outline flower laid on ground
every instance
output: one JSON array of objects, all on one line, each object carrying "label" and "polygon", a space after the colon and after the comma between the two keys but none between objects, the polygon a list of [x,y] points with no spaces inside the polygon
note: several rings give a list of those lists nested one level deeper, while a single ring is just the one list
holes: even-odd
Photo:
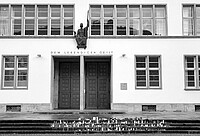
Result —
[{"label": "flower laid on ground", "polygon": [[77,120],[64,120],[54,121],[54,122],[51,126],[52,128],[57,129],[61,129],[65,130],[69,132],[125,132],[144,131],[164,131],[166,126],[166,124],[164,120],[152,120],[140,118],[126,118],[122,119],[112,118],[108,118],[92,117],[91,119],[87,118],[80,118]]}]

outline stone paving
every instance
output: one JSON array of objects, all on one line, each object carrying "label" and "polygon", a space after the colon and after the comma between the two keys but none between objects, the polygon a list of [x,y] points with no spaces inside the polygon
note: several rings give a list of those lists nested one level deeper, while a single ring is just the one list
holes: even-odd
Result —
[{"label": "stone paving", "polygon": [[166,120],[170,119],[179,120],[200,120],[200,112],[143,112],[125,113],[121,113],[103,112],[98,112],[100,113],[94,112],[75,112],[63,111],[61,112],[52,112],[30,113],[20,113],[22,112],[16,113],[11,113],[13,112],[7,113],[0,113],[0,120],[59,120],[70,119],[87,118],[91,118],[96,116],[101,117],[108,117],[106,118],[112,117],[121,119],[126,118],[130,118],[141,117],[145,119],[162,119]]},{"label": "stone paving", "polygon": [[199,134],[0,134],[0,136],[80,136],[78,135],[83,136],[199,136]]}]

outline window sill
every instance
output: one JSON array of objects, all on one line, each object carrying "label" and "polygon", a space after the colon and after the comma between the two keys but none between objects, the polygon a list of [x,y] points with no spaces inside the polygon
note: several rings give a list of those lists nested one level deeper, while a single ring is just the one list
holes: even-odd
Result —
[{"label": "window sill", "polygon": [[135,90],[162,90],[162,88],[135,88]]},{"label": "window sill", "polygon": [[30,39],[28,38],[33,39],[64,39],[68,38],[71,39],[75,37],[73,36],[0,36],[0,39]]},{"label": "window sill", "polygon": [[188,88],[183,89],[186,91],[200,91],[200,89],[190,88],[192,89]]},{"label": "window sill", "polygon": [[1,90],[12,90],[10,91],[17,90],[28,90],[28,88],[1,88]]},{"label": "window sill", "polygon": [[142,36],[122,36],[118,35],[120,36],[89,36],[90,39],[175,39],[173,38],[179,39],[183,39],[183,38],[187,39],[200,38],[200,36],[151,36],[153,35],[145,36],[146,35]]}]

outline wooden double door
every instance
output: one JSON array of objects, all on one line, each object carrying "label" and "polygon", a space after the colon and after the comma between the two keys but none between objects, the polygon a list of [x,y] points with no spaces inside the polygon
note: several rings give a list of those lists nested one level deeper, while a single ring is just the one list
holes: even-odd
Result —
[{"label": "wooden double door", "polygon": [[108,61],[85,61],[85,68],[84,66],[85,72],[85,92],[82,99],[84,99],[84,103],[82,104],[80,102],[80,62],[75,62],[71,61],[73,62],[59,62],[59,80],[58,101],[58,108],[61,109],[80,109],[80,105],[83,105],[84,105],[85,109],[110,109],[110,62]]},{"label": "wooden double door", "polygon": [[59,67],[59,85],[58,102],[58,108],[61,109],[80,109],[80,64],[77,62],[60,62]]},{"label": "wooden double door", "polygon": [[86,109],[110,109],[110,63],[108,62],[86,62],[85,65],[86,63],[85,69],[86,67],[86,79],[85,77],[86,82],[85,86],[86,91],[85,98],[86,101],[85,106]]}]

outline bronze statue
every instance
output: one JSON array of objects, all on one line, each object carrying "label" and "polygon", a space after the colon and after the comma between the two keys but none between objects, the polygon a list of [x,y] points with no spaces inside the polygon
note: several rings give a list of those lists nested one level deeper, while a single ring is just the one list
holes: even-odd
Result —
[{"label": "bronze statue", "polygon": [[76,33],[74,30],[74,36],[76,40],[77,44],[77,48],[80,49],[78,48],[82,48],[86,49],[87,45],[86,47],[87,39],[87,35],[88,37],[87,31],[88,33],[88,28],[89,24],[87,22],[87,26],[83,29],[83,23],[80,24],[80,30],[79,28],[76,35]]}]

